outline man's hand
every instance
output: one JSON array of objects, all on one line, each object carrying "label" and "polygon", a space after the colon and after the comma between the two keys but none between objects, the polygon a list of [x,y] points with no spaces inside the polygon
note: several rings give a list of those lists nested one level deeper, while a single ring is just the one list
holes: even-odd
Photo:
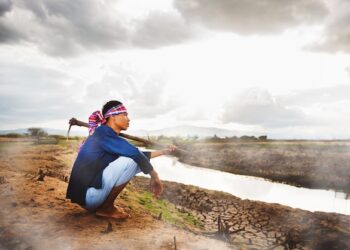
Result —
[{"label": "man's hand", "polygon": [[163,154],[167,155],[165,154],[170,154],[176,150],[178,148],[174,145],[168,145],[165,149],[161,150]]},{"label": "man's hand", "polygon": [[73,126],[78,124],[77,119],[73,117],[73,119],[72,117],[69,121],[69,124]]},{"label": "man's hand", "polygon": [[159,156],[166,155],[170,154],[176,150],[177,150],[177,147],[174,145],[168,145],[165,149],[154,151],[151,152],[151,158],[157,157]]},{"label": "man's hand", "polygon": [[154,195],[154,196],[158,198],[159,196],[163,191],[163,185],[158,176],[157,172],[154,170],[153,169],[150,173],[151,177],[150,183],[150,187],[151,191]]}]

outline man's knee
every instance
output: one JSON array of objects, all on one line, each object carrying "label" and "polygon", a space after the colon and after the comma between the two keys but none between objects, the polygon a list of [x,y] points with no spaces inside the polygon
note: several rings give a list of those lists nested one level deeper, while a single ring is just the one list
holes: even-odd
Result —
[{"label": "man's knee", "polygon": [[122,184],[126,183],[132,179],[135,175],[141,171],[137,163],[132,159],[130,158],[124,157],[120,159],[119,163],[123,166],[120,170],[121,170],[121,173],[117,181],[114,186],[118,186]]},{"label": "man's knee", "polygon": [[117,159],[121,158],[120,160],[120,164],[123,165],[123,169],[124,175],[130,176],[130,175],[134,176],[139,173],[141,172],[141,170],[139,166],[133,159],[126,157],[120,157]]},{"label": "man's knee", "polygon": [[118,159],[122,165],[126,167],[124,168],[131,168],[135,169],[139,166],[138,165],[132,158],[122,156],[118,158]]}]

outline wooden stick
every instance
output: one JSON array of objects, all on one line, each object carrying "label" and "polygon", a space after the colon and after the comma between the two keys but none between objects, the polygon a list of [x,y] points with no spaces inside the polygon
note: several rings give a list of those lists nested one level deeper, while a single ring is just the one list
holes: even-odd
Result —
[{"label": "wooden stick", "polygon": [[[131,135],[123,133],[119,133],[119,136],[132,140],[144,143],[147,146],[153,146],[162,148],[167,147],[164,145],[159,143],[153,142],[149,140],[138,137]],[[72,126],[77,125],[75,126],[89,127],[88,123],[78,120],[75,118],[71,118],[69,121],[70,126],[69,127],[67,135],[67,140],[68,138],[71,127]],[[183,149],[177,148],[176,151],[178,151],[181,153],[188,153],[187,151]]]}]

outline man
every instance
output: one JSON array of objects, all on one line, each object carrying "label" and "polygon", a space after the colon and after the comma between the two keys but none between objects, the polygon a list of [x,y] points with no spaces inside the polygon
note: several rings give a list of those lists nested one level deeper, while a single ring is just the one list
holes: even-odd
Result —
[{"label": "man", "polygon": [[167,149],[150,152],[143,152],[118,135],[122,130],[126,130],[129,126],[129,120],[127,111],[121,102],[113,100],[106,103],[102,109],[102,114],[98,111],[94,112],[89,119],[89,131],[90,135],[82,146],[74,163],[71,174],[67,190],[67,196],[72,202],[77,203],[88,210],[93,211],[99,216],[114,218],[126,218],[130,216],[119,207],[114,205],[114,201],[127,184],[135,175],[141,171],[146,174],[150,174],[151,178],[150,182],[151,190],[157,198],[163,192],[163,186],[156,172],[150,162],[150,158],[170,153],[177,148],[171,145]]}]

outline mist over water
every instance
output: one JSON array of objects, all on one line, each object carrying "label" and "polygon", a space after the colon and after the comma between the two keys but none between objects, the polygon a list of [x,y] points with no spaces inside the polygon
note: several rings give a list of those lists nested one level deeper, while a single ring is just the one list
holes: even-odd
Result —
[{"label": "mist over water", "polygon": [[161,179],[171,181],[197,186],[213,190],[223,191],[244,199],[256,200],[271,203],[276,203],[306,210],[313,211],[333,212],[345,214],[350,214],[350,201],[345,193],[328,190],[311,189],[305,188],[300,188],[284,184],[272,182],[261,178],[238,175],[210,169],[193,166],[179,162],[175,157],[163,156],[151,160],[157,171]]}]

